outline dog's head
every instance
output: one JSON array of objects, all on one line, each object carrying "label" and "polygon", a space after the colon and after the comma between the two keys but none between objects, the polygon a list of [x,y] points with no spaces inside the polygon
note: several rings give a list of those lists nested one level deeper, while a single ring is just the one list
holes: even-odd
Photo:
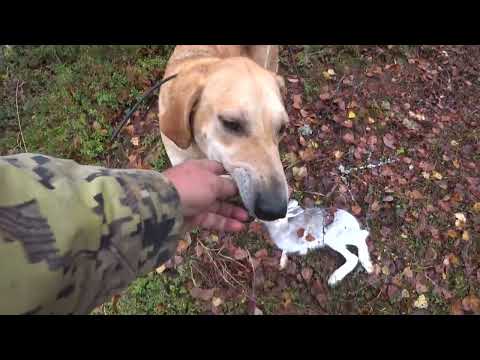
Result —
[{"label": "dog's head", "polygon": [[187,148],[194,142],[209,159],[221,162],[237,183],[244,204],[251,214],[263,220],[274,220],[286,216],[287,207],[288,187],[279,154],[278,146],[288,120],[282,97],[284,90],[284,83],[281,77],[264,69],[248,58],[240,57],[205,62],[179,72],[178,77],[172,81],[169,91],[170,96],[169,105],[161,117],[161,131],[183,150]]}]

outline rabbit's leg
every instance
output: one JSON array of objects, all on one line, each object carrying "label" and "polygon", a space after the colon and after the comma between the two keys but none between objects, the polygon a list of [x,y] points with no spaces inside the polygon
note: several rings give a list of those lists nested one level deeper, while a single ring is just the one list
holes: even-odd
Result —
[{"label": "rabbit's leg", "polygon": [[281,256],[280,263],[280,270],[282,270],[286,267],[288,260],[288,259],[287,255],[285,251],[283,251]]},{"label": "rabbit's leg", "polygon": [[356,246],[358,250],[358,257],[360,262],[367,272],[368,273],[372,273],[373,271],[373,265],[371,261],[369,253],[367,244],[366,243],[366,239],[368,236],[368,232],[364,230],[362,230],[362,232],[361,236],[355,237],[355,243],[352,243],[352,245]]},{"label": "rabbit's leg", "polygon": [[339,268],[330,276],[328,280],[328,284],[332,287],[336,285],[348,274],[355,268],[358,263],[359,258],[349,251],[348,250],[343,242],[338,243],[327,244],[329,247],[338,252],[346,259],[345,263]]}]

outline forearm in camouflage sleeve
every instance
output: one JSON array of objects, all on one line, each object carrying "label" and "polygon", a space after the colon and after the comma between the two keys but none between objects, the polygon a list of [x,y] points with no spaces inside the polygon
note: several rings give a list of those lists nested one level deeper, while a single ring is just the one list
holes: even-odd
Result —
[{"label": "forearm in camouflage sleeve", "polygon": [[80,165],[70,160],[62,160],[35,154],[23,154],[14,156],[0,157],[0,313],[65,313],[86,314],[123,289],[138,276],[147,273],[169,259],[174,253],[179,233],[183,223],[177,192],[164,176],[153,171],[135,170],[111,170],[104,168]]}]

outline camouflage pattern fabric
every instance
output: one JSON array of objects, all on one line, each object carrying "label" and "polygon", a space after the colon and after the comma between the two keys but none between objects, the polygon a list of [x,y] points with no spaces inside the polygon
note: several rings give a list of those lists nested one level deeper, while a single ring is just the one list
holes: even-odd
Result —
[{"label": "camouflage pattern fabric", "polygon": [[178,195],[171,183],[160,173],[143,170],[112,170],[100,167],[82,166],[70,160],[63,160],[37,154],[22,154],[11,156],[0,157],[0,314],[87,314],[125,288],[137,277],[148,273],[169,259],[174,253],[183,222]]}]

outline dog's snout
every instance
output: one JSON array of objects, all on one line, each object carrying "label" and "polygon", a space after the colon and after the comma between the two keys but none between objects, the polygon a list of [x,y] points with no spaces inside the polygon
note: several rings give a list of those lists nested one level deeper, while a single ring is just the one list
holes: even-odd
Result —
[{"label": "dog's snout", "polygon": [[255,215],[261,220],[268,221],[272,221],[286,217],[287,207],[287,199],[282,196],[278,194],[258,194],[255,201]]}]

